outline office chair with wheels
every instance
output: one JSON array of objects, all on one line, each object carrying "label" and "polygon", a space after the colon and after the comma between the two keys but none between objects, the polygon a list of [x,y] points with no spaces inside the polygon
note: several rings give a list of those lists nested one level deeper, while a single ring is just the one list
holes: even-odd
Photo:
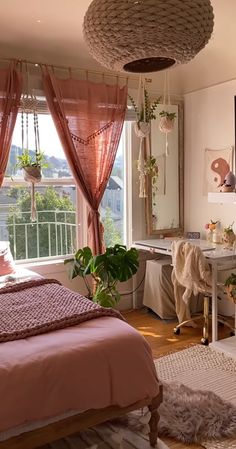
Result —
[{"label": "office chair with wheels", "polygon": [[[179,323],[174,329],[174,334],[179,335],[181,327],[192,323],[194,327],[195,321],[203,318],[203,335],[200,342],[205,345],[209,345],[209,320],[211,316],[209,313],[212,284],[212,278],[210,266],[207,261],[203,253],[199,247],[191,243],[183,241],[174,241],[172,244],[172,260],[173,264],[172,279],[174,290],[176,307],[176,311]],[[191,317],[189,306],[189,302],[192,295],[196,296],[199,294],[203,294],[203,314],[195,317]],[[224,317],[218,317],[218,321],[230,328],[231,335],[234,335],[234,330],[227,321],[222,318]]]}]

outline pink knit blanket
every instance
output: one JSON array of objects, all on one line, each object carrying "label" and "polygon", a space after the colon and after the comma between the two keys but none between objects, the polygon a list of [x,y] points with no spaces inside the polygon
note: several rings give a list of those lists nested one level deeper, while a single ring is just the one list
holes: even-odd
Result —
[{"label": "pink knit blanket", "polygon": [[7,286],[0,290],[0,342],[3,342],[20,339],[56,330],[75,325],[88,320],[105,316],[114,317],[123,319],[119,312],[110,308],[104,308],[81,295],[70,290],[62,286],[58,281],[51,279],[37,279],[29,281]]}]

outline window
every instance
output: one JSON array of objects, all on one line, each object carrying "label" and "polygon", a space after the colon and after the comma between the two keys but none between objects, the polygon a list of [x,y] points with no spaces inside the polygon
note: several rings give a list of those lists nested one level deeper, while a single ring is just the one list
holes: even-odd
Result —
[{"label": "window", "polygon": [[[48,167],[42,169],[42,181],[35,186],[36,208],[36,222],[31,221],[31,186],[23,180],[22,171],[16,167],[17,157],[22,153],[21,132],[21,113],[19,113],[15,127],[6,175],[0,196],[0,240],[9,240],[13,257],[17,260],[26,260],[65,255],[74,253],[77,247],[76,224],[76,187],[66,160],[50,114],[38,114],[40,140],[40,148],[44,154]],[[28,114],[28,145],[29,151],[33,156],[34,148],[33,114]]]},{"label": "window", "polygon": [[124,160],[126,144],[125,143],[125,137],[128,128],[125,123],[118,149],[112,172],[102,200],[100,210],[101,218],[104,228],[104,238],[106,246],[112,246],[118,243],[121,244],[126,244],[127,242],[126,238],[125,225],[126,218],[124,213],[125,191],[125,174],[125,158]]},{"label": "window", "polygon": [[[9,240],[14,258],[19,261],[28,261],[43,258],[59,257],[74,253],[78,248],[86,245],[87,228],[86,213],[82,197],[77,190],[69,168],[50,114],[38,114],[40,141],[40,148],[44,153],[48,167],[42,170],[43,175],[42,180],[36,187],[36,201],[37,209],[35,222],[31,222],[31,186],[23,180],[22,171],[16,168],[17,156],[21,154],[21,114],[19,113],[15,127],[7,170],[3,186],[0,192],[0,240]],[[127,244],[126,233],[125,193],[126,195],[125,168],[126,134],[130,131],[130,127],[125,124],[112,173],[101,203],[100,210],[101,220],[104,227],[104,238],[106,246],[110,246],[116,243]],[[34,151],[34,133],[30,132],[33,128],[33,117],[29,113],[29,151]]]},{"label": "window", "polygon": [[121,201],[122,200],[118,199],[116,201],[116,209],[119,213],[121,210]]}]

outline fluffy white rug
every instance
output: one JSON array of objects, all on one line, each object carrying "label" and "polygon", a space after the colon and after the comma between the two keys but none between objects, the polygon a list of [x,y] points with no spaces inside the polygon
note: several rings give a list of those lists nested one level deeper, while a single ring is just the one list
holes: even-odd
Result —
[{"label": "fluffy white rug", "polygon": [[[230,434],[233,429],[234,425],[236,402],[236,360],[225,354],[208,347],[197,345],[190,348],[160,358],[155,361],[158,376],[161,381],[169,384],[173,382],[183,384],[193,390],[193,394],[199,390],[214,393],[225,402],[230,403],[229,408],[233,413],[229,421],[225,425]],[[232,438],[213,440],[206,439],[201,444],[207,449],[236,449],[236,435]],[[219,412],[218,403],[216,408],[211,404],[211,409],[207,409],[204,414],[206,420],[205,425],[207,429],[212,428],[208,420],[209,416],[209,412],[212,413],[212,407],[214,407],[214,412]],[[220,416],[216,425],[217,431],[219,430],[218,425],[222,428],[222,420]],[[196,427],[196,429],[198,439],[200,432]],[[203,421],[201,418],[199,424],[203,425]],[[207,439],[207,432],[205,428],[204,432]],[[214,437],[217,438],[217,432]],[[213,404],[215,403],[213,398]]]},{"label": "fluffy white rug", "polygon": [[223,400],[218,396],[211,392],[198,390],[194,391],[184,385],[180,385],[173,383],[163,385],[163,402],[159,409],[160,416],[159,427],[159,432],[160,436],[166,435],[186,443],[201,443],[207,440],[220,439],[224,437],[236,436],[236,407],[228,402]]}]

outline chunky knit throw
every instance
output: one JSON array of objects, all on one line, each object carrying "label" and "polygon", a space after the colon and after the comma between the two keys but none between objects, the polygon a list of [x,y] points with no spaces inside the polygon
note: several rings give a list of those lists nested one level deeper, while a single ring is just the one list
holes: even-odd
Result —
[{"label": "chunky knit throw", "polygon": [[110,308],[104,308],[81,295],[70,290],[62,286],[57,280],[47,279],[37,279],[6,286],[0,290],[0,342],[3,342],[20,339],[76,325],[80,323],[88,320],[105,316],[115,317],[123,319],[119,312]]}]

